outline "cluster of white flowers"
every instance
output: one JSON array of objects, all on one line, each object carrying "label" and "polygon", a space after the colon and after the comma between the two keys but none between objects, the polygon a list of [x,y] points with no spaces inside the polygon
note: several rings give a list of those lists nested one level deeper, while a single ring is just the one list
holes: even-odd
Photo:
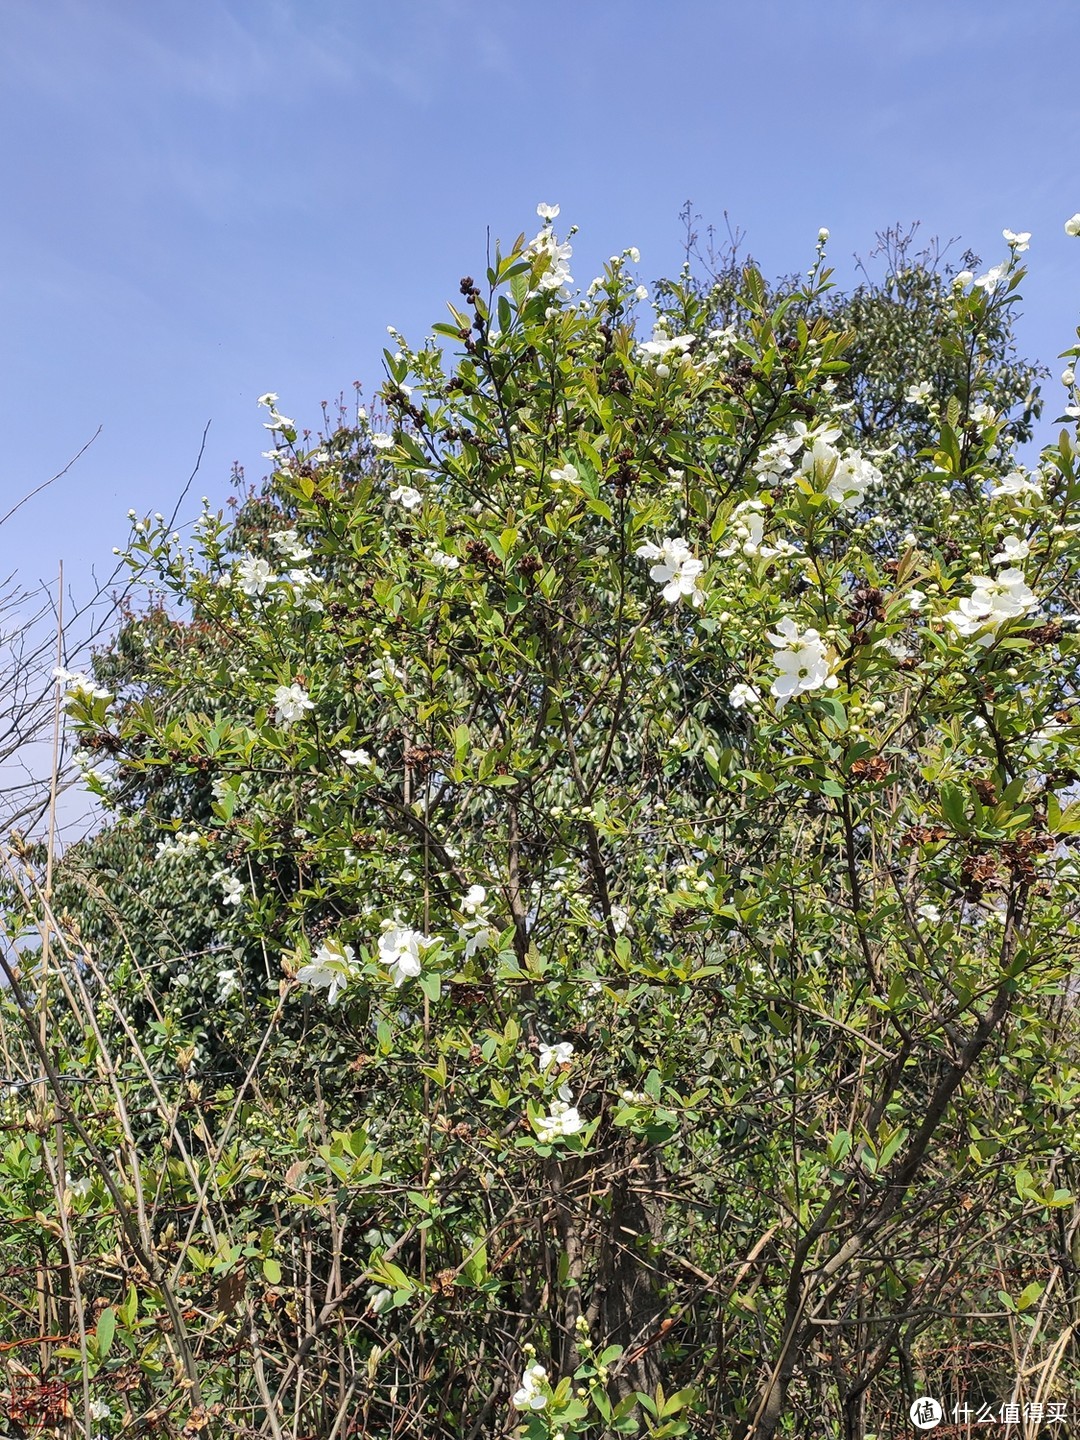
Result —
[{"label": "cluster of white flowers", "polygon": [[780,556],[790,556],[798,553],[797,547],[787,540],[778,539],[776,545],[765,545],[764,540],[765,508],[763,501],[749,498],[737,505],[729,518],[728,527],[736,541],[716,552],[718,558],[727,558],[739,553],[748,556],[758,556],[765,559]]},{"label": "cluster of white flowers", "polygon": [[792,456],[803,444],[803,435],[780,434],[775,436],[759,451],[753,466],[754,474],[765,483],[781,483],[787,478],[794,467]]},{"label": "cluster of white flowers", "polygon": [[53,677],[63,683],[69,696],[84,699],[101,699],[108,700],[112,698],[111,692],[96,685],[92,679],[82,672],[71,672],[61,667],[55,667],[51,673]]},{"label": "cluster of white flowers", "polygon": [[284,432],[290,430],[295,430],[295,422],[291,419],[280,414],[277,410],[278,395],[271,392],[267,393],[259,397],[257,403],[261,406],[268,409],[270,413],[270,418],[268,422],[264,422],[264,427],[273,432]]},{"label": "cluster of white flowers", "polygon": [[546,257],[547,264],[538,278],[537,287],[531,294],[543,292],[560,292],[574,283],[569,271],[569,262],[572,256],[572,246],[568,243],[559,244],[552,228],[552,222],[559,214],[559,205],[552,206],[541,203],[537,207],[537,214],[544,222],[543,228],[526,247],[524,254],[535,257],[540,256]]},{"label": "cluster of white flowers", "polygon": [[296,980],[315,988],[325,988],[328,992],[328,1003],[334,1005],[339,994],[345,990],[350,980],[355,978],[355,952],[350,945],[332,946],[324,941],[311,963],[301,966],[296,972]]},{"label": "cluster of white flowers", "polygon": [[196,831],[178,832],[172,840],[163,839],[157,842],[156,849],[156,860],[163,860],[177,858],[183,858],[189,855],[199,848],[202,842],[202,836]]},{"label": "cluster of white flowers", "polygon": [[838,682],[831,673],[825,645],[816,629],[811,628],[801,631],[795,621],[786,616],[778,624],[775,632],[767,632],[769,639],[777,649],[773,658],[780,672],[771,688],[771,693],[778,700],[777,711],[781,711],[790,699],[803,693],[823,688],[835,688]]},{"label": "cluster of white flowers", "polygon": [[846,510],[853,511],[863,503],[868,488],[881,482],[881,472],[857,451],[851,450],[841,453],[834,444],[840,437],[840,431],[834,427],[827,427],[807,438],[807,446],[799,468],[801,474],[823,486],[825,495]]},{"label": "cluster of white flowers", "polygon": [[988,648],[994,641],[998,628],[1009,619],[1026,614],[1037,602],[1036,597],[1026,584],[1021,569],[1009,568],[1001,571],[997,577],[977,576],[969,577],[973,588],[971,596],[960,600],[957,609],[949,612],[944,617],[961,635],[978,637],[978,644]]},{"label": "cluster of white flowers", "polygon": [[[573,1104],[573,1097],[569,1083],[561,1082],[558,1086],[555,1098],[549,1102],[549,1114],[537,1118],[535,1123],[538,1139],[545,1144],[556,1139],[576,1133],[583,1128],[584,1122],[578,1110]],[[549,1045],[541,1043],[539,1053],[539,1066],[546,1080],[557,1077],[562,1066],[570,1063],[574,1053],[572,1042],[562,1041]]]},{"label": "cluster of white flowers", "polygon": [[[238,562],[233,575],[224,574],[217,583],[223,586],[233,584],[244,594],[253,598],[263,596],[271,586],[291,585],[295,590],[301,590],[315,583],[316,577],[310,569],[300,566],[298,562],[310,557],[312,552],[302,546],[294,529],[271,537],[271,543],[281,550],[288,561],[293,563],[293,567],[282,574],[276,574],[267,559],[249,553]],[[320,601],[309,599],[302,602],[302,607],[320,611],[323,607]],[[278,589],[272,597],[279,600],[284,598],[284,590]]]},{"label": "cluster of white flowers", "polygon": [[212,878],[215,883],[221,885],[223,893],[222,904],[237,906],[242,903],[245,893],[243,884],[236,876],[220,868],[214,874]]},{"label": "cluster of white flowers", "polygon": [[650,340],[637,344],[637,354],[640,360],[655,363],[657,374],[662,378],[666,378],[670,373],[669,359],[680,361],[687,355],[696,338],[688,333],[673,337],[669,335],[664,317],[659,317],[654,325],[653,334]]},{"label": "cluster of white flowers", "polygon": [[460,562],[457,557],[444,551],[436,545],[432,544],[428,549],[427,558],[430,563],[437,567],[448,571],[459,568]]},{"label": "cluster of white flowers", "polygon": [[527,1366],[523,1374],[521,1385],[512,1398],[513,1405],[519,1410],[542,1410],[547,1406],[548,1400],[543,1388],[546,1384],[547,1372],[543,1366],[534,1363]]},{"label": "cluster of white flowers", "polygon": [[305,712],[315,708],[305,689],[300,685],[295,683],[290,686],[278,686],[273,696],[274,714],[276,722],[281,725],[287,726],[302,718]]},{"label": "cluster of white flowers", "polygon": [[636,556],[657,561],[650,570],[650,578],[663,585],[663,598],[671,605],[683,597],[688,596],[695,607],[701,607],[705,598],[700,578],[704,568],[703,562],[693,556],[686,541],[680,537],[665,537],[659,546],[649,543],[638,546]]},{"label": "cluster of white flowers", "polygon": [[548,1115],[537,1118],[536,1125],[538,1139],[543,1143],[549,1143],[555,1139],[576,1133],[582,1129],[584,1122],[578,1111],[570,1102],[569,1086],[564,1085],[560,1087],[559,1097],[551,1101]]},{"label": "cluster of white flowers", "polygon": [[270,536],[270,544],[291,564],[298,564],[311,557],[312,551],[303,545],[295,528],[290,528]]},{"label": "cluster of white flowers", "polygon": [[438,938],[398,924],[393,920],[382,921],[382,932],[378,944],[380,962],[388,968],[396,986],[400,988],[406,979],[418,977],[421,972],[421,962],[420,951],[438,943]]},{"label": "cluster of white flowers", "polygon": [[488,917],[485,909],[487,897],[486,889],[478,884],[472,884],[461,902],[461,909],[468,918],[457,924],[457,938],[465,944],[464,959],[469,960],[477,951],[490,948],[498,936]]},{"label": "cluster of white flowers", "polygon": [[[761,449],[753,466],[754,474],[765,483],[789,483],[794,477],[795,468],[794,457],[801,448],[804,452],[796,473],[809,480],[831,500],[849,511],[856,509],[864,501],[866,489],[881,482],[881,471],[859,452],[849,449],[843,452],[836,446],[842,435],[837,427],[828,425],[814,432],[802,421],[794,423],[793,433],[776,435]],[[909,390],[908,402],[915,403]]]}]

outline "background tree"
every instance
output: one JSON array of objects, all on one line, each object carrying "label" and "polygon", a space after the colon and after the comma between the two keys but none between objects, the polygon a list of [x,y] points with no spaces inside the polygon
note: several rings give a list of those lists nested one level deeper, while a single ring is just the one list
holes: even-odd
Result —
[{"label": "background tree", "polygon": [[[1064,1018],[1076,922],[1074,868],[1058,846],[1080,822],[1066,803],[1074,676],[1073,602],[1077,482],[1069,431],[1028,471],[1008,453],[1005,418],[962,423],[999,375],[1020,239],[1001,270],[947,288],[947,344],[972,357],[914,474],[910,539],[890,512],[894,455],[866,453],[837,389],[853,340],[832,324],[823,247],[807,282],[775,295],[750,267],[724,326],[689,277],[667,286],[652,339],[638,339],[630,251],[576,304],[550,214],[539,235],[496,256],[482,288],[466,277],[442,336],[461,348],[450,375],[435,344],[386,352],[385,428],[360,415],[310,448],[266,395],[280,467],[244,533],[206,512],[193,549],[144,521],[128,551],[134,569],[191,609],[180,630],[162,615],[128,632],[110,699],[81,687],[68,702],[82,734],[114,757],[120,828],[163,840],[140,902],[208,944],[169,956],[170,986],[148,967],[141,925],[118,947],[80,893],[101,871],[70,868],[69,921],[27,893],[25,910],[68,948],[68,1027],[93,1037],[49,1063],[68,1156],[90,1180],[52,1241],[96,1254],[80,1347],[58,1348],[114,1410],[271,1434],[490,1434],[680,1434],[733,1436],[901,1434],[917,1382],[948,1393],[940,1345],[969,1326],[965,1399],[1006,1384],[1009,1365],[979,1365],[979,1344],[1007,1333],[1027,1402],[1045,1404],[1068,1386],[1075,1072]],[[30,1126],[7,1157],[11,1218],[32,1216],[46,1143]],[[34,1053],[32,972],[5,997],[11,1045]],[[699,696],[724,714],[723,731],[694,713]]]}]

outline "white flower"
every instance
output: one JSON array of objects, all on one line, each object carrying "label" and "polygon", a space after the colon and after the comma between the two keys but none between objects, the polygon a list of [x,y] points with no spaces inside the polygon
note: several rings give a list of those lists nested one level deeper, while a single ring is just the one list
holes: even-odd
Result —
[{"label": "white flower", "polygon": [[275,431],[282,431],[295,429],[295,422],[291,419],[279,414],[271,407],[271,417],[269,422],[265,422],[263,427]]},{"label": "white flower", "polygon": [[223,969],[217,973],[218,990],[217,995],[219,1002],[225,1002],[233,995],[240,992],[241,988],[237,970],[233,969]]},{"label": "white flower", "polygon": [[696,336],[685,334],[670,338],[663,323],[659,321],[654,325],[653,338],[649,341],[640,343],[637,347],[637,352],[642,359],[660,360],[674,352],[678,354],[685,354],[695,342]]},{"label": "white flower", "polygon": [[546,1072],[552,1065],[569,1064],[575,1051],[572,1042],[563,1041],[552,1045],[541,1044],[539,1051],[539,1063],[541,1070]]},{"label": "white flower", "polygon": [[760,704],[761,696],[756,688],[748,684],[739,682],[735,685],[729,693],[728,698],[732,708],[738,709],[745,706],[752,707]]},{"label": "white flower", "polygon": [[536,214],[542,219],[546,221],[554,220],[561,213],[559,204],[551,205],[541,202],[536,206]]},{"label": "white flower", "polygon": [[663,597],[668,604],[675,604],[681,597],[688,596],[694,606],[700,606],[705,598],[700,579],[704,567],[703,562],[693,556],[685,540],[680,537],[665,537],[660,546],[650,543],[639,546],[635,553],[640,557],[657,561],[650,570],[650,578],[663,585]]},{"label": "white flower", "polygon": [[645,285],[639,285],[635,290],[635,298],[639,301],[647,301],[649,292]]},{"label": "white flower", "polygon": [[976,279],[974,283],[977,288],[982,288],[988,296],[993,295],[1008,273],[1009,267],[1008,262],[1001,262]]},{"label": "white flower", "polygon": [[375,1314],[381,1313],[392,1304],[393,1296],[391,1290],[373,1285],[367,1290],[368,1308]]},{"label": "white flower", "polygon": [[463,958],[466,962],[479,950],[491,948],[497,937],[497,933],[486,919],[478,918],[462,922],[457,928],[457,936],[465,945]]},{"label": "white flower", "polygon": [[818,233],[818,242],[822,244],[826,243],[830,237],[830,232],[828,228],[822,227]]},{"label": "white flower", "polygon": [[304,712],[315,708],[306,691],[298,683],[291,686],[278,686],[275,692],[273,701],[276,719],[279,724],[288,725],[302,718]]},{"label": "white flower", "polygon": [[963,288],[972,283],[974,279],[974,272],[966,269],[960,272],[954,277],[953,284],[955,288]]},{"label": "white flower", "polygon": [[627,249],[626,254],[634,265],[640,263],[640,252],[637,246],[632,246]]},{"label": "white flower", "polygon": [[342,759],[349,765],[356,765],[364,767],[372,766],[374,762],[368,751],[362,749],[343,749],[339,752]]},{"label": "white flower", "polygon": [[1012,251],[1016,254],[1024,253],[1028,248],[1031,237],[1031,232],[1015,233],[1008,229],[1003,229],[1002,235]]},{"label": "white flower", "polygon": [[391,501],[400,503],[406,508],[411,510],[421,503],[422,499],[421,492],[412,487],[403,485],[397,487],[391,492],[389,497]]},{"label": "white flower", "polygon": [[838,682],[835,676],[829,673],[829,665],[824,645],[816,629],[810,628],[800,632],[796,623],[788,616],[778,623],[776,633],[768,632],[768,637],[777,649],[774,659],[780,673],[771,688],[772,695],[778,700],[777,711],[781,711],[790,698],[820,688],[835,688]]},{"label": "white flower", "polygon": [[550,472],[550,478],[556,481],[564,481],[570,483],[575,482],[578,478],[579,473],[575,466],[567,462],[562,468],[553,468]]},{"label": "white flower", "polygon": [[914,588],[908,592],[907,598],[909,611],[913,613],[918,612],[924,605],[926,598],[925,593],[920,590]]},{"label": "white flower", "polygon": [[1064,223],[1064,227],[1066,234],[1075,237],[1080,235],[1080,213],[1077,213]]},{"label": "white flower", "polygon": [[421,972],[420,949],[436,944],[436,939],[413,929],[394,925],[393,921],[383,921],[383,933],[378,941],[379,961],[389,969],[396,987],[400,987],[406,979],[419,976]]},{"label": "white flower", "polygon": [[1002,496],[1013,497],[1029,493],[1040,499],[1042,498],[1042,490],[1040,484],[1019,468],[1014,470],[993,485],[989,493],[991,500]]},{"label": "white flower", "polygon": [[368,673],[368,678],[373,681],[382,681],[387,682],[393,680],[403,682],[407,679],[405,672],[400,666],[396,665],[389,656],[384,656]]},{"label": "white flower", "polygon": [[258,398],[257,404],[261,406],[273,409],[275,407],[279,397],[276,393],[268,392]]},{"label": "white flower", "polygon": [[103,1420],[109,1418],[111,1414],[111,1410],[109,1405],[106,1401],[99,1399],[95,1399],[90,1402],[89,1411],[90,1417],[95,1420]]},{"label": "white flower", "polygon": [[1016,535],[1011,534],[1005,536],[1001,542],[1002,548],[999,553],[991,557],[991,564],[1012,564],[1027,558],[1030,553],[1027,541]]},{"label": "white flower", "polygon": [[274,578],[269,563],[263,558],[248,555],[237,565],[237,584],[241,591],[250,596],[262,595]]},{"label": "white flower", "polygon": [[1076,377],[1074,369],[1070,367],[1061,373],[1061,383],[1067,387],[1073,387],[1076,382]]},{"label": "white flower", "polygon": [[326,988],[328,992],[328,1004],[333,1005],[340,993],[344,991],[353,975],[354,949],[347,944],[336,951],[324,942],[312,962],[299,968],[296,973],[296,979],[315,988]]},{"label": "white flower", "polygon": [[520,1410],[541,1410],[547,1406],[547,1398],[539,1389],[546,1382],[546,1370],[538,1364],[531,1364],[525,1369],[522,1379],[521,1386],[512,1398],[513,1405]]},{"label": "white flower", "polygon": [[924,380],[908,387],[904,397],[907,404],[914,405],[924,405],[932,398],[933,390],[931,382]]},{"label": "white flower", "polygon": [[381,432],[376,432],[371,434],[370,439],[372,445],[377,449],[390,449],[394,444],[394,440],[391,435]]},{"label": "white flower", "polygon": [[[549,1114],[538,1118],[536,1122],[537,1135],[542,1142],[546,1143],[558,1138],[576,1133],[583,1127],[584,1122],[577,1109],[569,1104],[566,1098],[552,1100]],[[561,1094],[565,1087],[560,1087]]]},{"label": "white flower", "polygon": [[221,885],[223,891],[222,904],[239,906],[245,897],[245,890],[241,881],[235,876],[223,870],[218,870],[213,877],[214,881]]},{"label": "white flower", "polygon": [[1008,619],[1024,614],[1036,604],[1036,597],[1025,583],[1022,570],[1011,568],[1000,572],[996,578],[981,576],[969,577],[973,586],[972,596],[959,600],[957,609],[946,614],[944,618],[962,635],[978,635],[980,645],[987,647],[992,644],[997,630]]},{"label": "white flower", "polygon": [[939,923],[942,918],[939,908],[934,904],[930,902],[926,902],[917,907],[917,914],[929,922],[933,924]]},{"label": "white flower", "polygon": [[462,909],[471,916],[479,913],[486,901],[487,897],[486,889],[478,884],[473,884],[469,888],[462,902]]},{"label": "white flower", "polygon": [[612,905],[610,913],[612,926],[617,935],[624,933],[627,928],[629,921],[629,913],[624,907],[617,905]]}]

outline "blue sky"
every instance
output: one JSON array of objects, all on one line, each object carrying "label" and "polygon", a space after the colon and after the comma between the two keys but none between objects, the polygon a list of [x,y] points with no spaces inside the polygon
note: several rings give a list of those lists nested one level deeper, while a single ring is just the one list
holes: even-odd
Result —
[{"label": "blue sky", "polygon": [[28,582],[54,575],[59,558],[77,597],[113,566],[112,547],[127,541],[127,508],[171,513],[211,423],[202,465],[181,518],[193,519],[202,493],[224,502],[234,460],[258,480],[268,442],[256,396],[273,389],[284,413],[315,427],[320,405],[359,380],[372,393],[389,322],[418,342],[443,315],[462,274],[482,271],[487,231],[503,239],[537,228],[536,202],[561,203],[560,228],[577,223],[573,276],[583,288],[611,253],[637,244],[643,281],[674,271],[682,260],[679,212],[688,197],[705,225],[728,212],[768,274],[807,267],[819,226],[831,228],[830,258],[845,279],[885,225],[921,221],[923,236],[958,237],[992,263],[1005,256],[1002,227],[1033,231],[1020,334],[1027,353],[1054,367],[1080,316],[1080,243],[1065,236],[1062,222],[1080,208],[1075,0],[947,0],[742,0],[504,3],[434,0],[387,5],[350,0],[194,0],[182,6],[123,0],[0,0],[0,123],[4,135],[0,273],[4,439],[0,492],[9,503],[60,469],[101,426],[101,435],[69,473],[0,530],[1,567]]}]

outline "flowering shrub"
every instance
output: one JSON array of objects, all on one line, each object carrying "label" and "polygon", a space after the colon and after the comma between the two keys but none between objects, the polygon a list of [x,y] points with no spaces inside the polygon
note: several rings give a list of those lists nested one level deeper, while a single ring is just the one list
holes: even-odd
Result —
[{"label": "flowering shrub", "polygon": [[[98,970],[86,1000],[112,1056],[144,1036],[153,1064],[130,1063],[147,1116],[139,1133],[56,1084],[73,1164],[102,1178],[79,1202],[78,1227],[134,1249],[129,1294],[108,1266],[88,1280],[126,1340],[96,1348],[93,1375],[121,1390],[140,1365],[159,1399],[272,1433],[332,1435],[357,1408],[364,1433],[569,1435],[855,1433],[859,1397],[903,1397],[915,1362],[939,1380],[940,1314],[967,1309],[990,1336],[1004,1243],[1014,1245],[1009,1316],[1041,1304],[1046,1335],[1069,1323],[1065,1290],[1031,1290],[1039,1250],[1069,1221],[1079,1076],[1066,1021],[1076,928],[1075,801],[1076,424],[1027,465],[1018,462],[991,350],[1019,281],[1020,236],[994,278],[948,286],[938,314],[948,390],[896,377],[897,451],[874,444],[841,387],[853,338],[831,323],[823,237],[807,284],[775,297],[750,267],[727,302],[684,279],[658,285],[651,340],[638,341],[638,262],[624,251],[581,299],[548,205],[539,236],[496,253],[482,285],[466,276],[449,322],[417,349],[393,332],[379,429],[358,409],[307,450],[270,394],[274,476],[231,525],[206,509],[189,548],[141,520],[125,553],[133,570],[191,611],[185,625],[149,618],[126,636],[138,684],[71,688],[67,706],[84,745],[103,742],[111,769],[96,782],[129,834],[198,837],[151,896],[183,927],[201,874],[212,897],[204,932],[150,979],[141,947],[95,955],[99,932],[66,927],[73,977]],[[69,1064],[93,1067],[79,1018]]]}]

